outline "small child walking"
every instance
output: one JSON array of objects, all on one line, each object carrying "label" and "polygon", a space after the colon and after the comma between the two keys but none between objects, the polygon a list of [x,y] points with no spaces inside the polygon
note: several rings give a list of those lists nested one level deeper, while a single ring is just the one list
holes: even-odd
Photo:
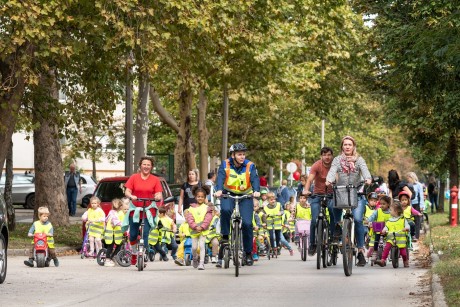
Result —
[{"label": "small child walking", "polygon": [[96,243],[96,255],[102,247],[102,242],[101,240],[104,229],[104,223],[106,217],[104,211],[100,207],[101,202],[99,198],[93,195],[90,200],[91,207],[83,214],[82,219],[86,224],[90,246],[90,255],[94,255],[94,247]]},{"label": "small child walking", "polygon": [[[115,265],[112,260],[115,255],[117,255],[121,248],[121,244],[123,236],[121,228],[121,224],[124,216],[124,213],[122,209],[123,203],[121,199],[112,199],[112,209],[107,216],[106,221],[106,226],[104,236],[105,243],[107,246],[106,256],[106,260],[104,266],[111,267]],[[114,245],[116,245],[115,251],[114,249]]]},{"label": "small child walking", "polygon": [[[28,237],[33,237],[37,233],[46,233],[47,235],[48,250],[49,256],[53,260],[55,267],[59,267],[59,262],[55,252],[54,243],[54,231],[53,227],[51,223],[48,219],[50,214],[47,207],[39,207],[38,212],[39,220],[34,222],[30,228],[28,232]],[[29,259],[24,261],[24,264],[30,267],[34,267],[34,246],[30,249]],[[49,263],[49,259],[45,260]],[[32,244],[34,243],[32,240]]]},{"label": "small child walking", "polygon": [[[192,191],[197,203],[191,205],[188,213],[185,217],[190,229],[190,233],[192,240],[192,247],[193,267],[204,271],[204,264],[206,249],[206,236],[209,232],[207,230],[209,227],[213,217],[212,212],[212,208],[206,205],[206,197],[210,190],[208,186],[204,185],[205,186],[193,186]],[[198,246],[200,249],[200,256],[198,259],[197,250]]]},{"label": "small child walking", "polygon": [[391,217],[385,224],[385,226],[381,233],[384,235],[388,233],[387,237],[387,241],[383,250],[382,259],[375,261],[380,267],[386,266],[386,260],[389,254],[391,248],[393,244],[393,240],[396,236],[396,243],[398,247],[405,267],[409,267],[409,261],[406,249],[407,245],[406,236],[406,232],[408,232],[410,228],[409,224],[403,215],[403,209],[400,204],[395,202],[391,205],[390,210]]}]

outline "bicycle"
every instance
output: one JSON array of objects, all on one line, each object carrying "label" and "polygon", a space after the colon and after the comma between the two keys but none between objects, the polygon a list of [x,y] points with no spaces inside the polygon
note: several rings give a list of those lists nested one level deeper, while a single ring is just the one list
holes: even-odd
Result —
[{"label": "bicycle", "polygon": [[[390,251],[390,257],[392,264],[393,268],[398,268],[399,266],[400,249],[397,245],[397,241],[398,233],[405,232],[407,231],[405,230],[401,230],[399,231],[391,232],[386,236],[390,235],[392,236],[391,241],[392,241],[392,245]],[[406,240],[406,245],[405,250],[406,248],[407,261],[409,258],[409,248],[411,243],[410,240],[410,235],[405,234]]]},{"label": "bicycle", "polygon": [[375,236],[379,235],[379,239],[378,246],[377,250],[373,250],[376,256],[371,255],[371,266],[373,266],[374,265],[376,260],[382,258],[383,251],[385,243],[385,239],[384,241],[385,236],[384,235],[380,233],[383,229],[385,225],[385,222],[372,222],[372,228],[371,228],[374,235]]},{"label": "bicycle", "polygon": [[301,255],[301,259],[302,261],[306,261],[307,260],[308,240],[310,233],[310,227],[311,221],[307,220],[303,220],[297,219],[295,224],[296,232],[296,237],[298,240],[297,244]]},{"label": "bicycle", "polygon": [[[309,197],[313,198],[320,197],[320,211],[318,216],[316,220],[315,233],[316,248],[317,258],[317,269],[319,270],[321,267],[321,263],[322,261],[323,268],[327,268],[328,264],[330,265],[328,260],[329,252],[329,223],[327,220],[326,209],[328,206],[328,200],[333,198],[331,194],[313,194]],[[335,257],[331,257],[332,260]]]},{"label": "bicycle", "polygon": [[[235,276],[238,277],[239,275],[240,260],[239,258],[240,250],[242,245],[241,242],[242,232],[241,228],[242,224],[242,218],[239,209],[239,201],[245,199],[254,197],[252,194],[241,195],[222,194],[221,197],[224,198],[230,198],[235,200],[235,204],[233,212],[231,218],[230,233],[231,233],[230,245],[226,245],[224,248],[224,267],[228,269],[230,258],[233,258],[233,263],[235,267]],[[240,265],[244,265],[244,261],[242,261]]]}]

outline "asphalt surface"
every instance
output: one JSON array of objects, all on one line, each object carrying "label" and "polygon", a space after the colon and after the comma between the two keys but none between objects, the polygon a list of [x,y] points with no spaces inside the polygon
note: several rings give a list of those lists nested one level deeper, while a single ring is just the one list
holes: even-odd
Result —
[{"label": "asphalt surface", "polygon": [[190,267],[180,267],[171,262],[150,261],[144,271],[140,272],[134,267],[107,267],[99,266],[94,259],[82,259],[78,256],[60,257],[60,267],[30,268],[23,264],[25,257],[12,256],[8,257],[8,273],[5,283],[1,285],[0,306],[28,306],[32,305],[51,306],[189,306],[368,306],[432,306],[428,269],[417,267],[411,259],[411,268],[392,269],[391,265],[383,268],[367,266],[362,268],[354,267],[352,276],[345,277],[340,258],[337,266],[316,270],[316,258],[309,258],[306,262],[300,261],[300,254],[296,251],[293,257],[284,250],[282,255],[277,259],[268,260],[263,258],[252,267],[244,267],[240,269],[240,276],[235,278],[233,266],[228,269],[218,269],[212,264],[207,264],[205,271],[199,271]]}]

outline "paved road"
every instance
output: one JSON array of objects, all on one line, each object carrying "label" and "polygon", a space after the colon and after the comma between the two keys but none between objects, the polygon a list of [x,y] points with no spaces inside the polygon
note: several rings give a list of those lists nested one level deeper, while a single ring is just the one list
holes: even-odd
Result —
[{"label": "paved road", "polygon": [[28,306],[32,305],[53,306],[140,306],[291,306],[364,306],[368,307],[385,306],[431,306],[428,273],[426,269],[416,268],[412,262],[409,269],[394,269],[388,266],[384,268],[367,266],[363,268],[354,267],[352,276],[345,278],[339,257],[339,265],[318,271],[313,258],[302,262],[298,253],[291,257],[285,252],[280,258],[268,261],[264,258],[252,267],[242,267],[240,277],[235,278],[233,269],[218,269],[208,263],[205,271],[199,271],[189,267],[180,267],[171,262],[149,262],[147,267],[143,272],[139,272],[133,267],[101,267],[92,259],[81,259],[77,256],[60,257],[61,266],[41,269],[24,267],[23,257],[8,257],[8,274],[5,283],[1,285],[0,306]]}]

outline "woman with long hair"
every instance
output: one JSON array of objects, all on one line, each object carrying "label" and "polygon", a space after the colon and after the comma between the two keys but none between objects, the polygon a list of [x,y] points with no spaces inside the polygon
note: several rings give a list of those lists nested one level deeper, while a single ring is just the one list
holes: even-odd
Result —
[{"label": "woman with long hair", "polygon": [[191,169],[188,173],[187,180],[181,187],[180,195],[179,199],[178,208],[178,212],[181,216],[183,212],[189,208],[192,203],[196,203],[196,200],[192,192],[192,188],[195,186],[201,186],[201,182],[199,180],[199,174],[198,169]]}]

